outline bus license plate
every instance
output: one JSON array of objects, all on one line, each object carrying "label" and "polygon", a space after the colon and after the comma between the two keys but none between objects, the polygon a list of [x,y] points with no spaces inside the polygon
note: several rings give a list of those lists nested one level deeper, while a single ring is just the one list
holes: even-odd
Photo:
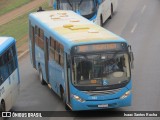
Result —
[{"label": "bus license plate", "polygon": [[108,104],[101,104],[103,105],[99,105],[97,106],[101,108],[108,107]]}]

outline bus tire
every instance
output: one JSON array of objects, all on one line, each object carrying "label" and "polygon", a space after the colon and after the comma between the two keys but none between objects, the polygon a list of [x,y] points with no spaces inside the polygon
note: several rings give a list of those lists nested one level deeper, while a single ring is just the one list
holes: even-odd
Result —
[{"label": "bus tire", "polygon": [[63,99],[65,99],[64,95],[64,91],[62,86],[60,84],[60,96],[62,101],[64,102],[65,100]]},{"label": "bus tire", "polygon": [[111,4],[111,14],[109,18],[110,19],[112,19],[113,15],[113,4]]},{"label": "bus tire", "polygon": [[71,110],[65,102],[65,110],[67,111],[71,111]]},{"label": "bus tire", "polygon": [[103,18],[101,14],[100,19],[100,26],[103,27]]},{"label": "bus tire", "polygon": [[3,100],[1,103],[0,111],[6,112],[4,111],[6,111],[5,102]]},{"label": "bus tire", "polygon": [[42,85],[45,85],[46,83],[44,79],[43,80],[43,76],[41,68],[39,66],[39,78]]}]

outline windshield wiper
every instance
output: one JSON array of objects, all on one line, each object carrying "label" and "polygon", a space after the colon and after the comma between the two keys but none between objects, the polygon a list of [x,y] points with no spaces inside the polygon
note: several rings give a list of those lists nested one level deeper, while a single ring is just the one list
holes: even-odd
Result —
[{"label": "windshield wiper", "polygon": [[125,80],[121,82],[119,83],[121,84],[126,83],[130,80]]},{"label": "windshield wiper", "polygon": [[81,0],[78,4],[78,6],[80,6],[83,0]]},{"label": "windshield wiper", "polygon": [[73,10],[73,7],[70,1],[71,0],[67,0],[67,1],[72,8]]}]

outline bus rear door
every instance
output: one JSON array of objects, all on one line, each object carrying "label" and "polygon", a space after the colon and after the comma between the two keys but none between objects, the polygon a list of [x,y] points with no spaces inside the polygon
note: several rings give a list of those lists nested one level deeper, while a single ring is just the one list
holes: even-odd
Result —
[{"label": "bus rear door", "polygon": [[31,39],[30,37],[31,41],[31,44],[32,54],[31,58],[32,56],[32,63],[34,68],[36,68],[35,54],[35,28],[34,27],[30,25],[31,29],[30,27],[31,31],[30,30],[31,37],[30,35]]}]

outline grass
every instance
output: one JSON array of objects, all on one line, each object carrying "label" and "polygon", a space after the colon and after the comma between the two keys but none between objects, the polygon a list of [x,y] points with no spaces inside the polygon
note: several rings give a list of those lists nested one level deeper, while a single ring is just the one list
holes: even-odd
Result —
[{"label": "grass", "polygon": [[[37,10],[39,8],[37,8],[33,10],[19,17],[18,17],[10,22],[7,23],[3,25],[1,25],[0,30],[0,36],[10,36],[14,37],[17,41],[18,42],[19,40],[20,44],[20,47],[25,41],[26,43],[27,38],[24,36],[27,36],[28,32],[28,17],[29,13],[30,13]],[[42,5],[43,9],[47,10],[49,9],[53,9],[48,7],[48,3],[47,2]]]},{"label": "grass", "polygon": [[34,0],[0,0],[0,15],[2,15],[15,9],[30,2]]}]

